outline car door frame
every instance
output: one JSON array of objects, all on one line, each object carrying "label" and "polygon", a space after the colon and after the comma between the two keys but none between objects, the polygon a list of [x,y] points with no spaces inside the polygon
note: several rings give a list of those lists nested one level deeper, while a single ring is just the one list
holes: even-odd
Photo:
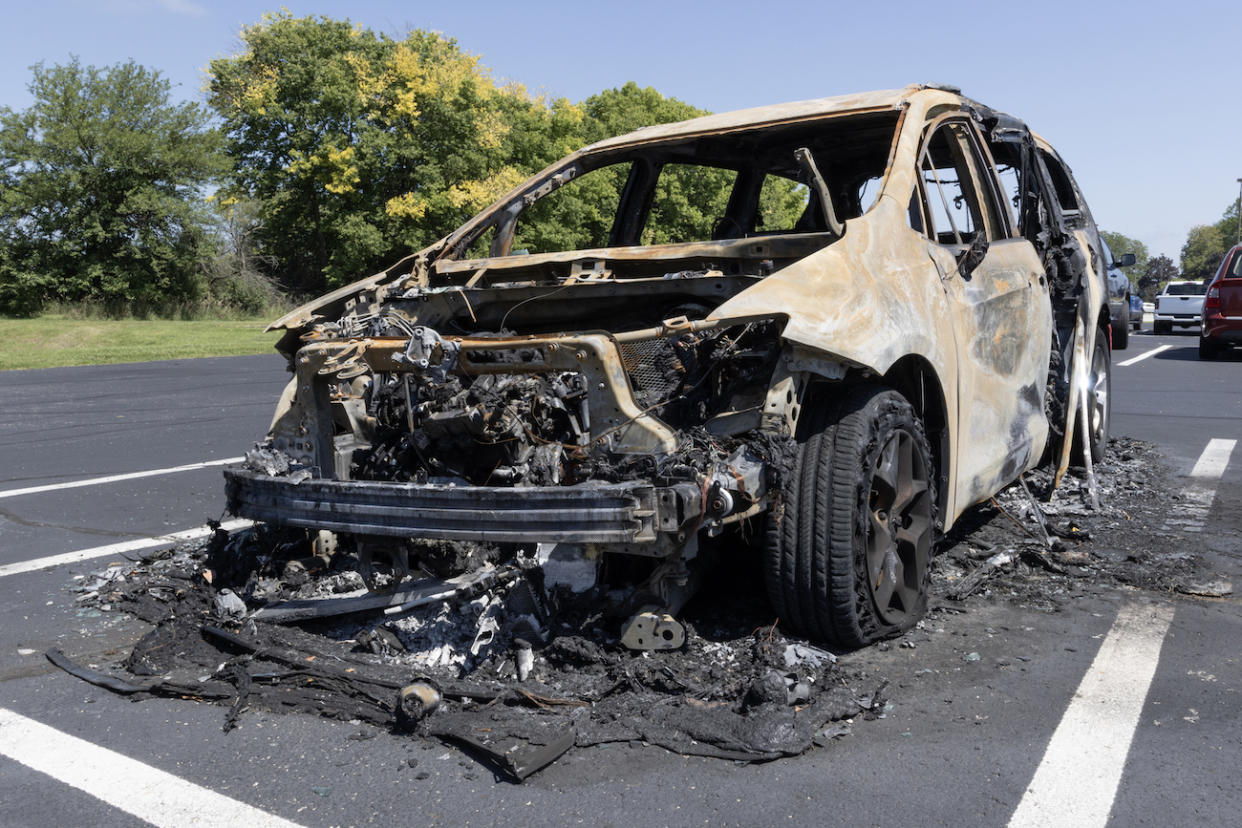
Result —
[{"label": "car door frame", "polygon": [[[1037,462],[1048,436],[1043,400],[1051,338],[1051,311],[1042,263],[1034,246],[1015,232],[1012,214],[1004,205],[994,163],[971,112],[951,111],[929,120],[924,129],[916,158],[916,191],[921,207],[928,253],[940,274],[955,337],[958,401],[954,474],[959,508],[987,498]],[[953,128],[970,183],[966,202],[975,201],[976,232],[986,235],[986,250],[979,251],[980,244],[946,244],[939,239],[932,215],[923,166],[936,133],[946,127]]]}]

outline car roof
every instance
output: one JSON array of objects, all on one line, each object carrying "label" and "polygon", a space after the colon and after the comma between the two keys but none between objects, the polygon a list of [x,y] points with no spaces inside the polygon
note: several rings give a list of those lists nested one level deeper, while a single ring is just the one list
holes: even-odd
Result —
[{"label": "car roof", "polygon": [[899,108],[914,98],[925,96],[942,99],[946,102],[970,102],[954,87],[925,84],[913,84],[902,89],[874,91],[769,105],[708,115],[684,121],[650,126],[597,142],[582,149],[583,154],[635,144],[698,134],[707,134],[858,111]]}]

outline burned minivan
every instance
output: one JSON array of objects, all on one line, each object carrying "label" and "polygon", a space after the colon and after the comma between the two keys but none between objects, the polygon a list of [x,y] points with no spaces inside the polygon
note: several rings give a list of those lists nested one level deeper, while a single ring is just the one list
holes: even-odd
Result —
[{"label": "burned minivan", "polygon": [[[442,240],[383,271],[299,308],[273,324],[293,373],[266,437],[240,469],[226,471],[229,508],[242,517],[308,530],[321,545],[351,544],[369,574],[378,554],[399,578],[420,555],[442,555],[445,544],[488,544],[542,566],[550,582],[581,590],[624,575],[633,585],[621,641],[638,649],[678,647],[685,635],[675,616],[726,541],[762,555],[767,591],[781,626],[839,647],[857,647],[911,627],[924,611],[934,542],[961,514],[1045,459],[1064,467],[1074,447],[1086,464],[1101,457],[1108,430],[1109,318],[1098,232],[1066,165],[1023,123],[942,87],[913,87],[752,109],[641,129],[584,148],[534,176]],[[566,216],[558,234],[531,217]]]}]

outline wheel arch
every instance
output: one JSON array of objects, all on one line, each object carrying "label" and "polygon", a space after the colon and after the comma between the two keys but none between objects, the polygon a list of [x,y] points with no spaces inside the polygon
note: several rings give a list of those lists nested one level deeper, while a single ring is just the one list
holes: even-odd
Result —
[{"label": "wheel arch", "polygon": [[953,477],[952,431],[946,394],[935,367],[922,355],[911,353],[898,358],[882,376],[863,368],[838,361],[829,354],[800,349],[794,365],[804,372],[802,383],[811,396],[837,388],[877,381],[884,386],[899,393],[909,402],[922,423],[929,442],[935,467],[937,532],[942,531],[945,524]]},{"label": "wheel arch", "polygon": [[1112,336],[1112,324],[1111,313],[1107,302],[1105,302],[1100,309],[1097,320],[1097,335],[1103,334],[1108,342],[1110,353],[1113,349]]},{"label": "wheel arch", "polygon": [[934,367],[924,358],[916,354],[909,354],[897,360],[883,377],[883,383],[904,396],[910,403],[921,420],[927,435],[936,469],[936,518],[939,531],[943,526],[950,487],[951,445],[948,410],[943,388]]}]

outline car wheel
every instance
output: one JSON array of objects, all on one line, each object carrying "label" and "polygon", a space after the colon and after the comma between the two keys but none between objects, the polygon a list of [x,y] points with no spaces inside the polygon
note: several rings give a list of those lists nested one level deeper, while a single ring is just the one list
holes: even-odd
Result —
[{"label": "car wheel", "polygon": [[1111,416],[1111,362],[1108,344],[1099,330],[1096,337],[1086,391],[1088,420],[1087,433],[1093,463],[1098,463],[1103,459],[1107,445]]},{"label": "car wheel", "polygon": [[1157,321],[1153,323],[1153,332],[1156,334],[1167,334],[1171,333],[1172,327],[1171,323],[1167,322]]},{"label": "car wheel", "polygon": [[921,422],[906,399],[894,391],[870,385],[851,388],[837,404],[812,408],[800,434],[797,458],[770,520],[766,556],[767,591],[781,623],[809,637],[845,648],[857,648],[908,629],[925,613],[934,535],[935,477],[930,448]]},{"label": "car wheel", "polygon": [[1198,354],[1200,360],[1211,360],[1216,358],[1219,352],[1219,348],[1216,343],[1200,335],[1199,341]]},{"label": "car wheel", "polygon": [[1112,346],[1113,350],[1124,350],[1128,348],[1129,329],[1130,327],[1128,311],[1124,317],[1120,318],[1112,323]]}]

